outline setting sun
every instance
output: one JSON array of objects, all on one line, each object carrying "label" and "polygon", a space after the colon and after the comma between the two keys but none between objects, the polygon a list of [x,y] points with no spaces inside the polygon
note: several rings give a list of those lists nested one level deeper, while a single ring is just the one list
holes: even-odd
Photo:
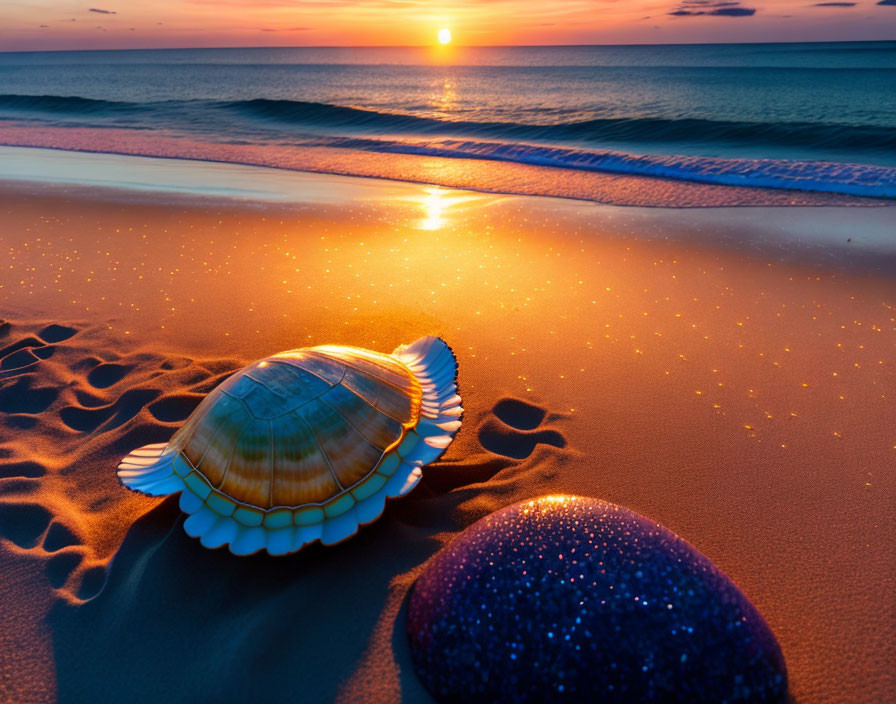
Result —
[{"label": "setting sun", "polygon": [[444,45],[449,43],[452,39],[452,35],[450,29],[446,28],[441,28],[438,33],[438,41]]}]

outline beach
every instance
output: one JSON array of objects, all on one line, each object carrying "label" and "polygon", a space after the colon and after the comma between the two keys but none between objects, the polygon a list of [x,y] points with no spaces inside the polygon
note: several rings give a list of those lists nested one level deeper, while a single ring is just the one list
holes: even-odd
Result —
[{"label": "beach", "polygon": [[[896,458],[896,253],[894,208],[854,206],[650,208],[243,166],[70,153],[90,166],[38,179],[0,181],[0,248],[7,262],[0,283],[0,643],[0,699],[7,701],[202,701],[303,696],[309,702],[432,702],[413,672],[405,632],[407,594],[424,565],[446,542],[480,518],[516,501],[549,494],[578,494],[617,503],[668,526],[721,568],[762,613],[783,647],[794,702],[886,702],[894,693],[894,462]],[[329,342],[387,352],[425,335],[441,335],[457,354],[465,415],[458,437],[410,496],[390,503],[381,519],[344,544],[280,558],[206,550],[184,534],[177,500],[142,497],[119,486],[114,467],[135,446],[167,441],[209,390],[247,362],[284,350]]]}]

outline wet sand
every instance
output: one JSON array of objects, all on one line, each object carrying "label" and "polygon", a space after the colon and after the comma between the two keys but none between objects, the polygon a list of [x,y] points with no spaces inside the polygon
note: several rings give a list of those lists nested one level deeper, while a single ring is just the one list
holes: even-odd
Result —
[{"label": "wet sand", "polygon": [[[616,208],[572,201],[482,194],[381,181],[309,176],[289,203],[204,199],[88,188],[5,183],[0,190],[0,248],[5,258],[0,287],[0,536],[0,695],[8,701],[173,701],[303,694],[308,701],[430,702],[411,669],[404,631],[405,596],[423,564],[451,537],[485,514],[523,498],[571,492],[616,502],[667,525],[713,560],[758,607],[784,647],[795,702],[884,702],[894,692],[894,463],[896,459],[896,285],[890,209],[815,208],[679,211]],[[458,438],[410,497],[391,503],[382,519],[343,545],[278,559],[206,550],[184,534],[176,501],[139,497],[117,485],[117,459],[140,444],[166,441],[208,391],[245,362],[288,348],[331,342],[387,351],[425,334],[441,334],[457,352],[466,416]]]}]

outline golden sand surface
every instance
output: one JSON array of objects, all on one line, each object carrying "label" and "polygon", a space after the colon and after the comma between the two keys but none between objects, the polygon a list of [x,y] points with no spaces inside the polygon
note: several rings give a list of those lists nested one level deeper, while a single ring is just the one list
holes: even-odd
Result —
[{"label": "golden sand surface", "polygon": [[[872,246],[893,223],[892,209],[645,210],[328,177],[321,182],[330,197],[276,205],[85,189],[5,185],[0,193],[0,604],[0,700],[11,701],[206,700],[228,696],[284,696],[301,690],[306,701],[430,702],[412,671],[403,625],[406,593],[425,561],[462,529],[500,506],[544,494],[574,493],[616,502],[670,527],[715,562],[757,606],[781,641],[796,703],[885,701],[894,692],[896,539],[893,524],[896,453],[896,284],[893,255]],[[166,441],[210,389],[248,361],[287,349],[329,342],[385,351],[429,333],[442,336],[457,353],[466,417],[457,439],[409,497],[390,504],[383,518],[340,546],[278,559],[205,550],[183,533],[176,500],[144,498],[119,487],[114,470],[120,457],[140,444]],[[822,230],[838,242],[810,246]]]}]

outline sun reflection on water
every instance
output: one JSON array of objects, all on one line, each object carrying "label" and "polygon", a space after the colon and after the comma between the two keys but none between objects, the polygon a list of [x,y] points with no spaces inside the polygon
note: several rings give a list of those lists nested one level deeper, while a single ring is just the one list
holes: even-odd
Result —
[{"label": "sun reflection on water", "polygon": [[406,199],[419,206],[423,213],[423,218],[416,223],[418,229],[433,231],[444,229],[462,212],[456,207],[473,201],[496,200],[493,196],[451,190],[433,186],[423,188],[421,194]]},{"label": "sun reflection on water", "polygon": [[429,105],[436,113],[436,117],[445,117],[456,110],[457,106],[457,94],[455,88],[455,82],[450,78],[446,78],[435,81],[432,86],[432,93],[429,99]]},{"label": "sun reflection on water", "polygon": [[425,230],[432,231],[440,229],[443,224],[443,214],[445,207],[444,197],[446,192],[438,188],[426,188],[426,195],[423,199],[422,203],[426,216],[420,223],[420,228]]}]

